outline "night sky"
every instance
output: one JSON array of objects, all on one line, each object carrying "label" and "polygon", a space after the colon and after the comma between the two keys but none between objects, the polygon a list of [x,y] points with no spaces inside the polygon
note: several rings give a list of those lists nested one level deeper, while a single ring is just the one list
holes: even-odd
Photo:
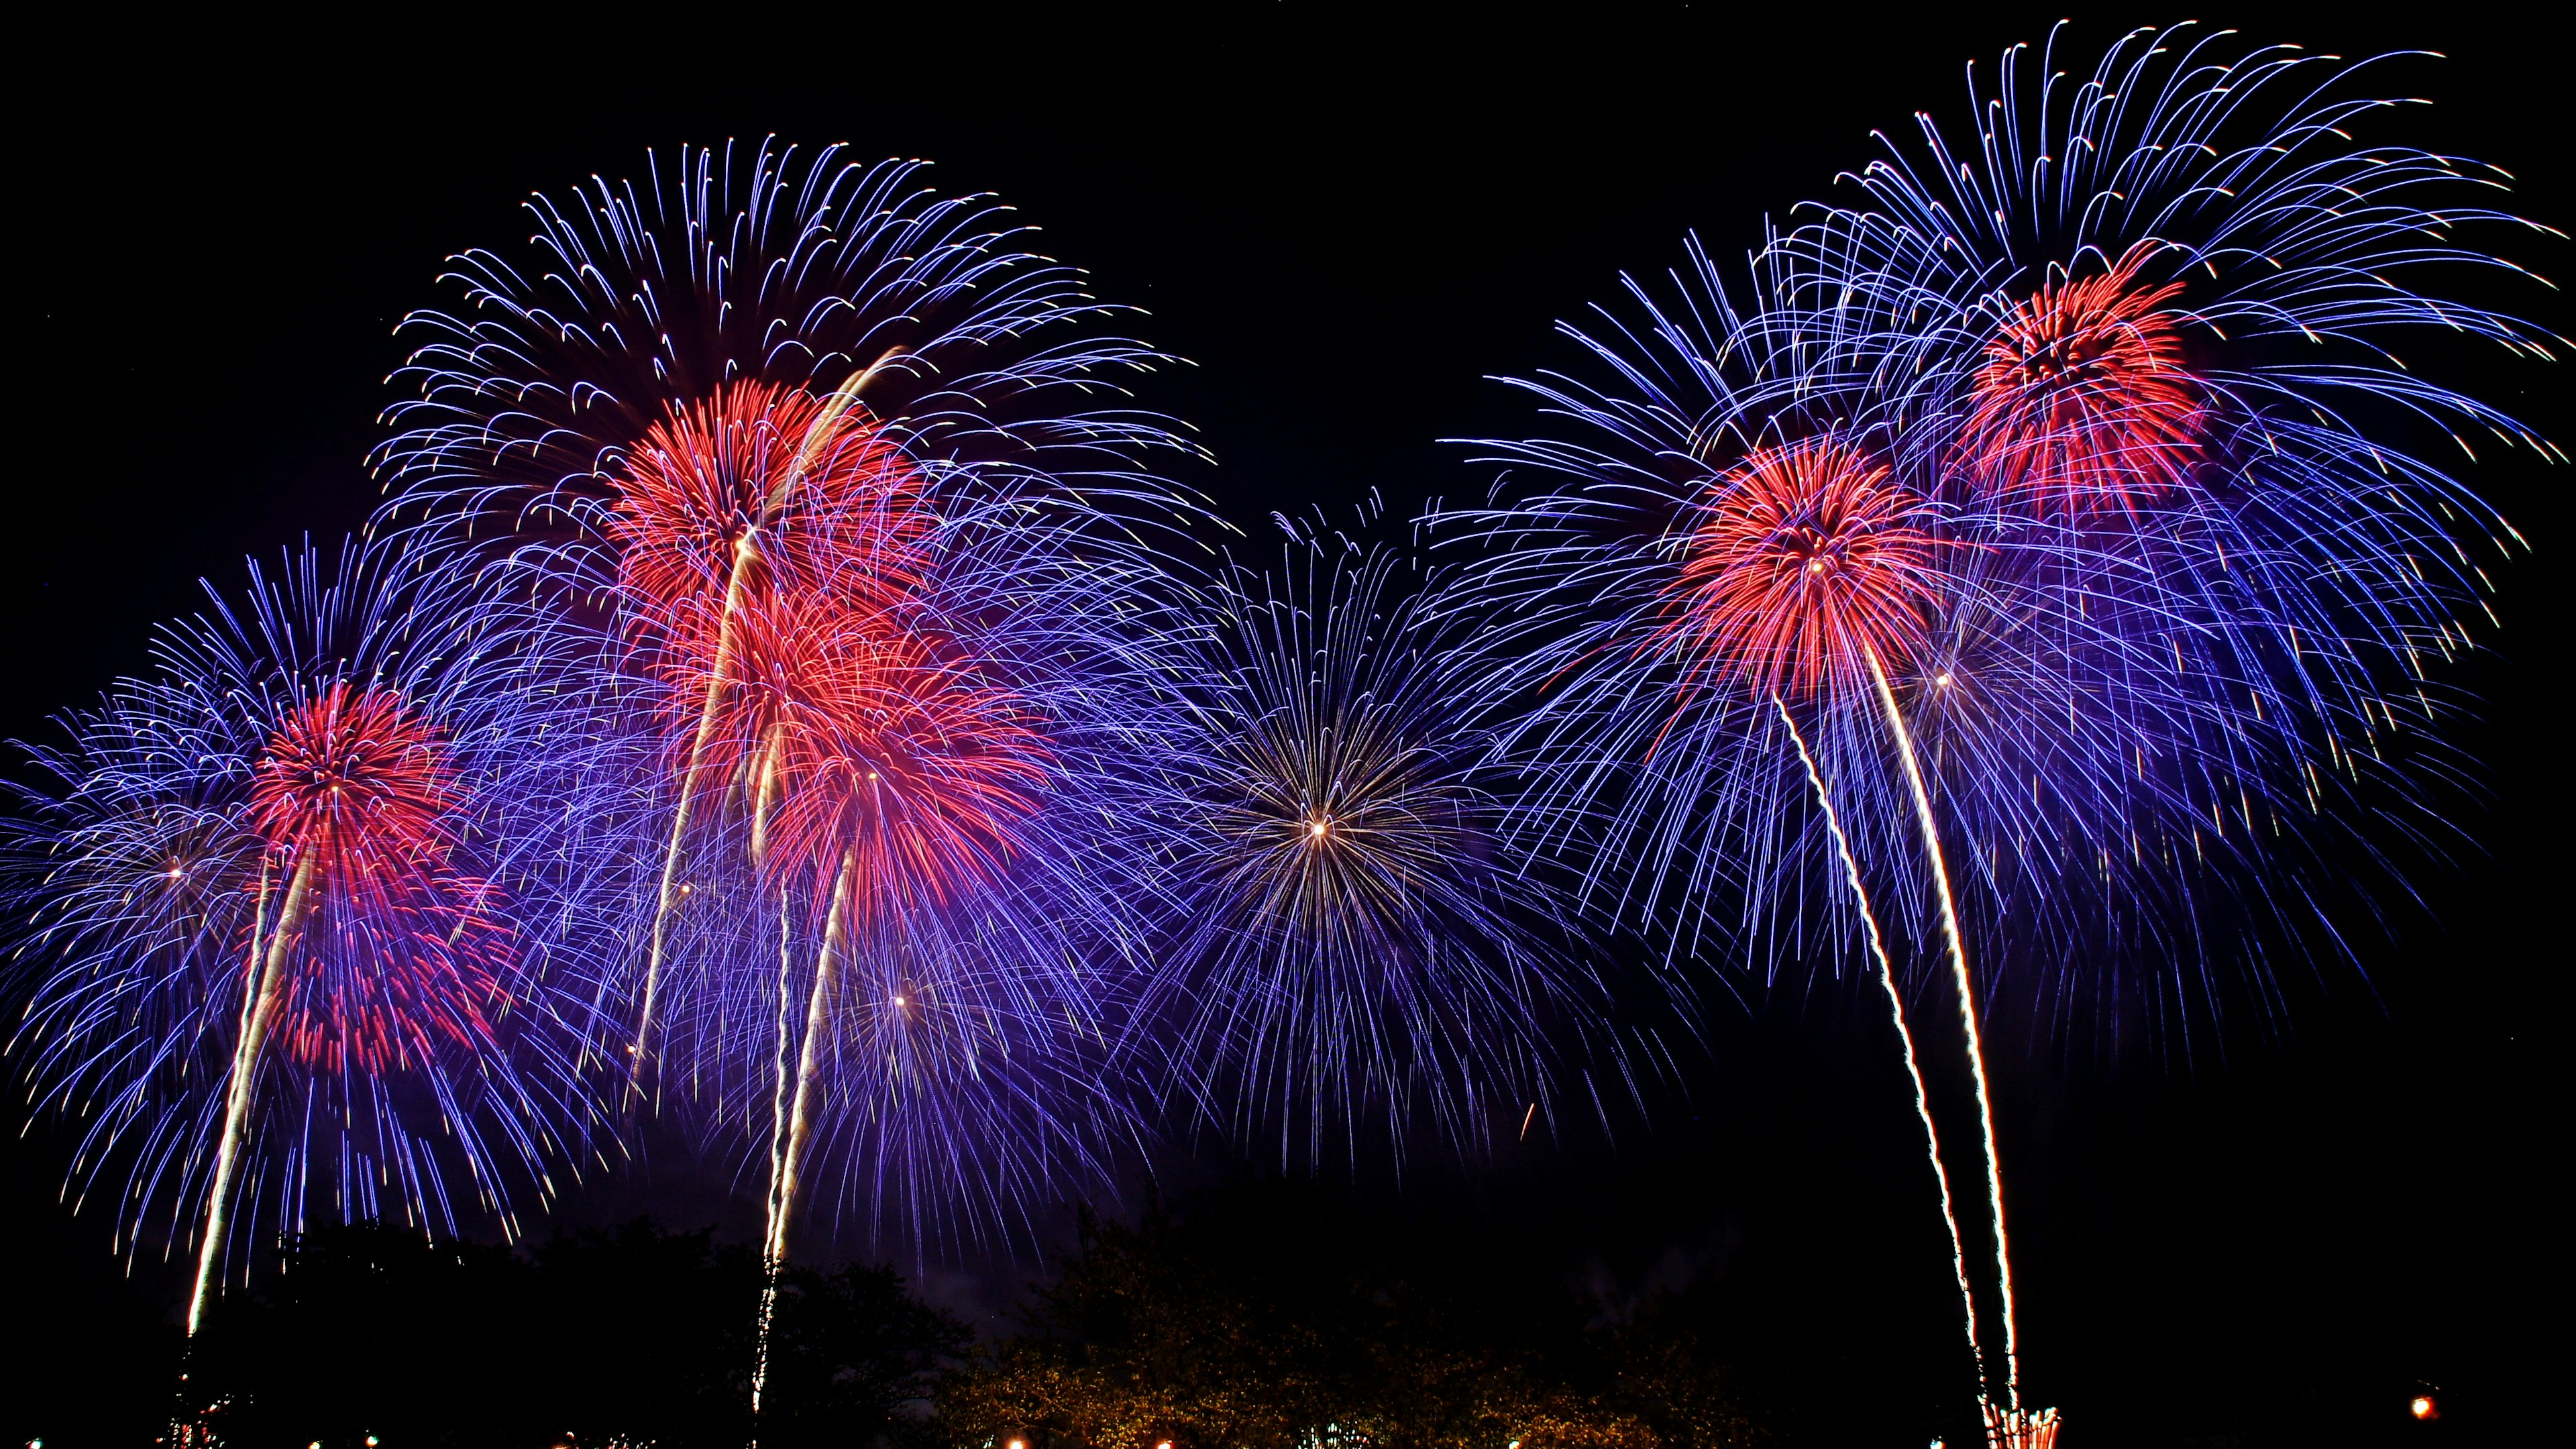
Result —
[{"label": "night sky", "polygon": [[[513,11],[423,11],[416,28],[364,35],[250,28],[28,36],[12,70],[20,286],[8,485],[18,566],[0,573],[0,737],[40,738],[47,716],[140,665],[148,626],[239,580],[242,558],[358,525],[378,497],[364,467],[404,311],[450,301],[432,280],[449,251],[524,237],[523,196],[642,169],[645,149],[765,135],[936,160],[935,185],[1000,193],[1110,297],[1147,308],[1140,335],[1197,363],[1151,383],[1145,403],[1193,423],[1219,466],[1186,478],[1257,541],[1276,537],[1268,515],[1382,497],[1397,515],[1488,484],[1439,438],[1516,434],[1525,404],[1490,380],[1566,357],[1550,326],[1637,273],[1675,265],[1686,230],[1727,256],[1922,107],[1958,110],[1963,62],[2043,34],[2058,11],[1884,24],[1823,7],[1782,7],[1756,27],[1710,5],[1619,16],[1594,7],[1410,31],[1280,5],[1165,26],[1028,27],[980,9],[905,31],[744,14],[531,33]],[[2486,702],[2454,739],[2485,776],[2443,806],[2463,834],[2352,935],[2353,963],[2287,967],[2288,1016],[2244,1019],[2180,1052],[2101,1053],[2008,1019],[1992,1039],[2031,1388],[2085,1427],[2073,1443],[2156,1442],[2367,1403],[2394,1412],[2419,1381],[2440,1384],[2466,1424],[2500,1425],[2549,1395],[2564,1268],[2543,1186],[2566,1157],[2556,1031],[2565,897],[2542,884],[2566,741],[2541,714],[2558,647],[2564,472],[2512,458],[2470,475],[2535,545],[2499,582],[2503,634],[2459,676]],[[1513,1245],[1615,1295],[1698,1282],[1866,1382],[1948,1352],[1947,1250],[1920,1184],[1910,1108],[1872,1000],[1850,982],[1759,991],[1714,1013],[1690,1090],[1615,1141],[1535,1141],[1472,1173],[1362,1166],[1360,1190]],[[2444,51],[2402,73],[2437,106],[2407,116],[2405,136],[2514,171],[2522,214],[2569,225],[2562,69],[2532,35],[2433,6],[2398,26],[2339,11],[2239,21],[2250,34],[2345,52]],[[13,1136],[1,1165],[9,1240],[43,1265],[11,1291],[101,1316],[179,1297],[180,1274],[120,1275],[104,1213],[74,1218],[55,1201],[67,1142]],[[751,1237],[757,1201],[657,1150],[649,1174],[601,1183],[572,1212],[598,1222],[641,1211]],[[2565,445],[2566,370],[2525,366],[2467,382]],[[932,1285],[970,1313],[996,1308],[1027,1267],[985,1263]],[[2565,242],[2532,237],[2515,256],[2547,275],[2569,271]],[[2135,15],[2105,11],[2078,31],[2087,61]],[[1170,1190],[1227,1170],[1212,1152],[1166,1168]],[[2522,304],[2563,335],[2571,323],[2533,288]]]}]

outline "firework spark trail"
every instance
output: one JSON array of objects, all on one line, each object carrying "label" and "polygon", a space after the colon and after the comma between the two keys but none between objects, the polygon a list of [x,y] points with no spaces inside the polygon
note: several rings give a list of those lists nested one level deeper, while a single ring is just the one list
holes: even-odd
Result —
[{"label": "firework spark trail", "polygon": [[253,951],[261,963],[257,979],[247,995],[228,1080],[226,1109],[213,1178],[208,1190],[204,1227],[186,1324],[187,1335],[195,1337],[211,1297],[220,1247],[226,1240],[233,1181],[248,1123],[255,1079],[263,1048],[282,996],[285,958],[301,926],[319,856],[308,851],[298,863],[265,952]]},{"label": "firework spark trail", "polygon": [[1901,994],[1861,870],[1821,772],[1785,702],[1775,693],[1771,700],[1787,730],[1817,798],[1863,922],[1868,945],[1876,963],[1901,1046],[1904,1066],[1912,1088],[1914,1105],[1926,1135],[1927,1154],[1938,1188],[1942,1216],[1952,1242],[1955,1274],[1962,1296],[1966,1337],[1973,1358],[1983,1364],[1972,1283],[1947,1171]]},{"label": "firework spark trail", "polygon": [[787,1264],[790,1218],[797,1196],[804,1153],[812,1133],[813,1101],[834,982],[834,950],[840,939],[859,857],[854,849],[845,854],[836,879],[806,1013],[792,1095],[787,1092],[784,1066],[791,1038],[787,1030],[789,999],[782,974],[778,1049],[781,1068],[780,1100],[784,1107],[784,1120],[772,1127],[776,1138],[763,1257],[765,1279],[757,1332],[756,1363],[751,1389],[752,1414],[759,1415],[766,1380],[774,1306],[779,1279]]},{"label": "firework spark trail", "polygon": [[[780,1194],[787,1141],[788,1098],[792,1077],[790,1065],[793,957],[790,897],[783,885],[780,896],[780,939],[774,1062],[775,1081],[772,1093],[769,1161],[765,1221],[775,1225],[781,1216]],[[776,1235],[774,1227],[765,1238],[763,1291],[755,1331],[756,1357],[752,1385],[752,1413],[758,1417],[767,1375],[770,1334],[778,1289],[778,1269],[766,1243]]]},{"label": "firework spark trail", "polygon": [[1938,826],[1913,740],[1876,651],[1863,647],[1890,732],[1897,744],[1938,896],[1941,918],[1959,999],[1959,1009],[1979,1113],[1990,1212],[1995,1239],[2005,1345],[2007,1410],[2017,1410],[2017,1332],[1999,1158],[1972,983]]}]

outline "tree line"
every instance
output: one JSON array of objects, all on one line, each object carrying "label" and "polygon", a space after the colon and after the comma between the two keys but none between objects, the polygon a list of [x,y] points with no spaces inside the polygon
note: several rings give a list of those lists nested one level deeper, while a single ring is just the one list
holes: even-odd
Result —
[{"label": "tree line", "polygon": [[917,1449],[1311,1449],[1734,1449],[1768,1442],[1796,1416],[1712,1348],[1704,1307],[1677,1293],[1612,1306],[1486,1240],[1448,1242],[1308,1184],[1245,1180],[1119,1222],[1090,1214],[1002,1331],[979,1341],[955,1315],[925,1303],[891,1267],[796,1268],[784,1282],[757,1426],[751,1414],[752,1327],[763,1276],[754,1250],[642,1221],[512,1251],[375,1223],[319,1229],[287,1240],[282,1270],[222,1303],[189,1354],[177,1413],[184,1443],[401,1449],[466,1445],[561,1449],[736,1449],[754,1436],[765,1449],[828,1445]]}]

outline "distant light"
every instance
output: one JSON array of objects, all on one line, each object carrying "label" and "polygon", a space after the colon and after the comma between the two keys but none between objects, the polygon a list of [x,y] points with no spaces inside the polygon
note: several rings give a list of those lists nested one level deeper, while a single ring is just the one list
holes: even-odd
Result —
[{"label": "distant light", "polygon": [[[173,866],[167,873],[168,878],[174,880],[182,879],[184,872],[182,868]],[[31,1441],[32,1444],[40,1447],[41,1441]]]},{"label": "distant light", "polygon": [[1951,675],[1945,671],[1936,675],[1935,682],[1937,686],[1944,688],[1950,687],[1953,681]]},{"label": "distant light", "polygon": [[1164,1440],[1156,1444],[1155,1449],[1173,1449],[1172,1441]]},{"label": "distant light", "polygon": [[2419,1420],[2430,1420],[2438,1416],[2438,1409],[2434,1398],[2428,1395],[2419,1395],[2412,1400],[2409,1406],[2412,1416]]},{"label": "distant light", "polygon": [[[892,997],[892,1004],[897,1007],[902,1007],[906,1005],[906,999],[900,995]],[[1158,1446],[1158,1449],[1168,1449],[1168,1445],[1163,1446]]]},{"label": "distant light", "polygon": [[1310,836],[1314,838],[1321,838],[1327,834],[1329,827],[1329,822],[1322,820],[1316,820],[1310,824]]},{"label": "distant light", "polygon": [[1013,1439],[1008,1441],[1007,1449],[1026,1449],[1025,1441],[1018,1439]]},{"label": "distant light", "polygon": [[370,1434],[365,1437],[364,1443],[372,1449],[379,1444],[379,1440],[377,1436]]}]

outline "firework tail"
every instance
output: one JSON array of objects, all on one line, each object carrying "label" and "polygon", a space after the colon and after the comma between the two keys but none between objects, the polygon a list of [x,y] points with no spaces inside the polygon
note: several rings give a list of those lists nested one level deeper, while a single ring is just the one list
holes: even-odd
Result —
[{"label": "firework tail", "polygon": [[813,1095],[834,976],[835,945],[844,932],[855,882],[857,854],[854,848],[844,854],[828,912],[806,1016],[792,1098],[783,1090],[788,1018],[782,973],[779,1052],[780,1090],[773,1096],[774,1110],[783,1102],[786,1122],[773,1125],[772,1181],[763,1258],[765,1279],[758,1329],[752,1396],[752,1412],[757,1416],[765,1380],[777,1284],[786,1262],[789,1227],[801,1177],[802,1157],[813,1131]]},{"label": "firework tail", "polygon": [[[773,1122],[770,1144],[770,1177],[765,1212],[767,1222],[776,1223],[779,1211],[778,1194],[782,1178],[791,1073],[788,1059],[791,1044],[792,924],[789,893],[783,887],[780,896],[780,943],[775,1050],[773,1056]],[[766,1381],[770,1324],[774,1316],[777,1276],[765,1236],[763,1257],[764,1283],[756,1327],[756,1356],[751,1388],[752,1412],[757,1418]]]},{"label": "firework tail", "polygon": [[187,1333],[192,1338],[200,1328],[227,1232],[230,1193],[246,1132],[260,1053],[282,996],[286,955],[297,935],[319,857],[319,851],[307,850],[295,871],[262,958],[260,972],[244,1008],[228,1088],[225,1124],[209,1191],[204,1232],[187,1322]]},{"label": "firework tail", "polygon": [[631,1106],[641,1087],[652,1023],[656,1012],[662,963],[667,951],[669,919],[676,902],[677,876],[707,747],[711,741],[739,645],[737,622],[752,567],[758,558],[759,531],[770,524],[829,439],[838,420],[856,405],[860,391],[898,352],[891,349],[836,390],[809,427],[792,466],[771,489],[758,520],[737,540],[718,628],[718,640],[699,719],[685,763],[658,888],[635,1039],[630,1049],[628,1102]]},{"label": "firework tail", "polygon": [[1784,701],[1776,694],[1771,698],[1788,732],[1818,800],[1864,924],[1869,949],[1876,960],[1912,1089],[1915,1108],[1926,1134],[1927,1155],[1939,1190],[1940,1209],[1953,1246],[1954,1268],[1961,1293],[1967,1343],[1982,1372],[1983,1353],[1978,1334],[1973,1288],[1949,1181],[1901,995],[1856,858],[1819,769]]},{"label": "firework tail", "polygon": [[2005,1410],[2017,1411],[2017,1333],[2000,1170],[1989,1089],[1969,970],[1936,821],[1916,749],[1876,650],[1864,645],[1864,652],[1889,728],[1898,746],[1937,891],[1979,1113],[2005,1337]]}]

